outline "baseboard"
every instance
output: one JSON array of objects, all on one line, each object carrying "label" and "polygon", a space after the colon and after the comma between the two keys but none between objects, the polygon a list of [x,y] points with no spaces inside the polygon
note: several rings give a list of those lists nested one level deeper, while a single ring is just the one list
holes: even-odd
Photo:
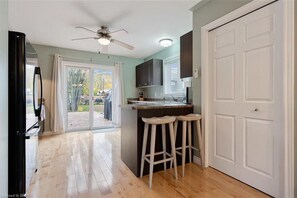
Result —
[{"label": "baseboard", "polygon": [[194,155],[193,158],[193,162],[201,166],[201,158],[198,157]]},{"label": "baseboard", "polygon": [[45,131],[40,135],[43,136],[47,136],[54,135],[56,134],[51,131]]}]

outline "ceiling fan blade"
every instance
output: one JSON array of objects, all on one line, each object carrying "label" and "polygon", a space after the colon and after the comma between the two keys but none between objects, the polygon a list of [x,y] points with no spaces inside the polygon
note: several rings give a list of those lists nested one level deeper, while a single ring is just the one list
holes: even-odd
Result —
[{"label": "ceiling fan blade", "polygon": [[128,31],[124,29],[119,29],[121,30],[118,30],[108,33],[111,34],[122,32],[126,32],[124,33],[128,34]]},{"label": "ceiling fan blade", "polygon": [[133,50],[134,48],[134,47],[125,43],[115,39],[111,39],[110,41],[121,46],[130,50]]},{"label": "ceiling fan blade", "polygon": [[98,33],[97,32],[84,27],[78,26],[75,28],[77,28],[83,29],[94,33]]},{"label": "ceiling fan blade", "polygon": [[79,40],[92,39],[100,39],[97,37],[84,37],[86,38],[82,38],[70,39],[73,41]]}]

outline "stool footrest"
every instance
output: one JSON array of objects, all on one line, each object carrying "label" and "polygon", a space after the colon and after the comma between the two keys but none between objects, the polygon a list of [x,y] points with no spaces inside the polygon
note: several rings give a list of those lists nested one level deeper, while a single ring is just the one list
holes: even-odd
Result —
[{"label": "stool footrest", "polygon": [[[154,156],[164,154],[164,152],[167,156],[171,156],[172,155],[166,152],[161,151],[161,152],[154,153]],[[151,155],[149,154],[144,155],[147,157]]]},{"label": "stool footrest", "polygon": [[[182,150],[182,147],[177,147],[176,150]],[[188,145],[184,148],[189,148],[189,145]]]},{"label": "stool footrest", "polygon": [[[173,157],[170,157],[162,160],[154,161],[153,163],[154,165],[162,163],[169,161],[172,161],[173,159]],[[145,157],[145,162],[146,160],[149,164],[150,163],[150,159],[147,157]]]},{"label": "stool footrest", "polygon": [[[176,154],[182,155],[183,154],[179,151],[177,150],[182,150],[182,147],[178,147],[177,149],[176,147]],[[193,149],[197,151],[198,151],[200,150],[192,146],[191,149]],[[189,148],[189,144],[188,146],[185,147],[188,148]]]},{"label": "stool footrest", "polygon": [[[154,156],[163,154],[165,152],[157,152],[159,153],[155,153]],[[166,152],[165,154],[170,157],[172,157],[172,155],[171,154]],[[149,158],[150,156],[150,154],[146,154],[145,157],[145,158]]]}]

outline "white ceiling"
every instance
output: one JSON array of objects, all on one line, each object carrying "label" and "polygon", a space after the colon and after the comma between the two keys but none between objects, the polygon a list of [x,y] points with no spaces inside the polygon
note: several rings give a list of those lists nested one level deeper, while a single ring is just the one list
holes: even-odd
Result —
[{"label": "white ceiling", "polygon": [[192,12],[188,10],[201,0],[186,1],[188,0],[170,1],[161,0],[147,1],[79,1],[72,0],[62,1],[36,0],[32,1],[28,0],[11,0],[9,3],[9,30],[25,32],[31,43],[54,46],[65,48],[94,52],[99,52],[99,45],[97,41],[92,39],[88,40],[74,41],[70,40],[74,38],[87,37],[96,36],[92,33],[81,29],[74,28],[77,26],[82,26],[96,31],[102,25],[109,26],[111,31],[125,28],[130,34],[123,33],[114,35],[114,38],[127,43],[135,47],[133,51],[128,50],[112,43],[109,45],[108,54],[125,56],[136,58],[144,58],[157,52],[163,49],[158,44],[159,40],[163,38],[171,38],[174,42],[178,42],[180,36],[192,30]]}]

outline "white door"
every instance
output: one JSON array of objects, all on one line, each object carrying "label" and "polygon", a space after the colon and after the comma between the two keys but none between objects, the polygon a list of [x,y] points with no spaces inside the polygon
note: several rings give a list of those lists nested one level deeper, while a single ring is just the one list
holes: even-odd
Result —
[{"label": "white door", "polygon": [[282,194],[279,181],[283,172],[283,121],[283,68],[281,64],[282,53],[281,44],[280,18],[278,15],[279,3],[274,3],[269,5],[210,32],[209,31],[210,77],[210,116],[211,120],[210,129],[210,142],[209,146],[210,154],[210,166],[236,178],[252,186],[273,196],[278,197]]}]

